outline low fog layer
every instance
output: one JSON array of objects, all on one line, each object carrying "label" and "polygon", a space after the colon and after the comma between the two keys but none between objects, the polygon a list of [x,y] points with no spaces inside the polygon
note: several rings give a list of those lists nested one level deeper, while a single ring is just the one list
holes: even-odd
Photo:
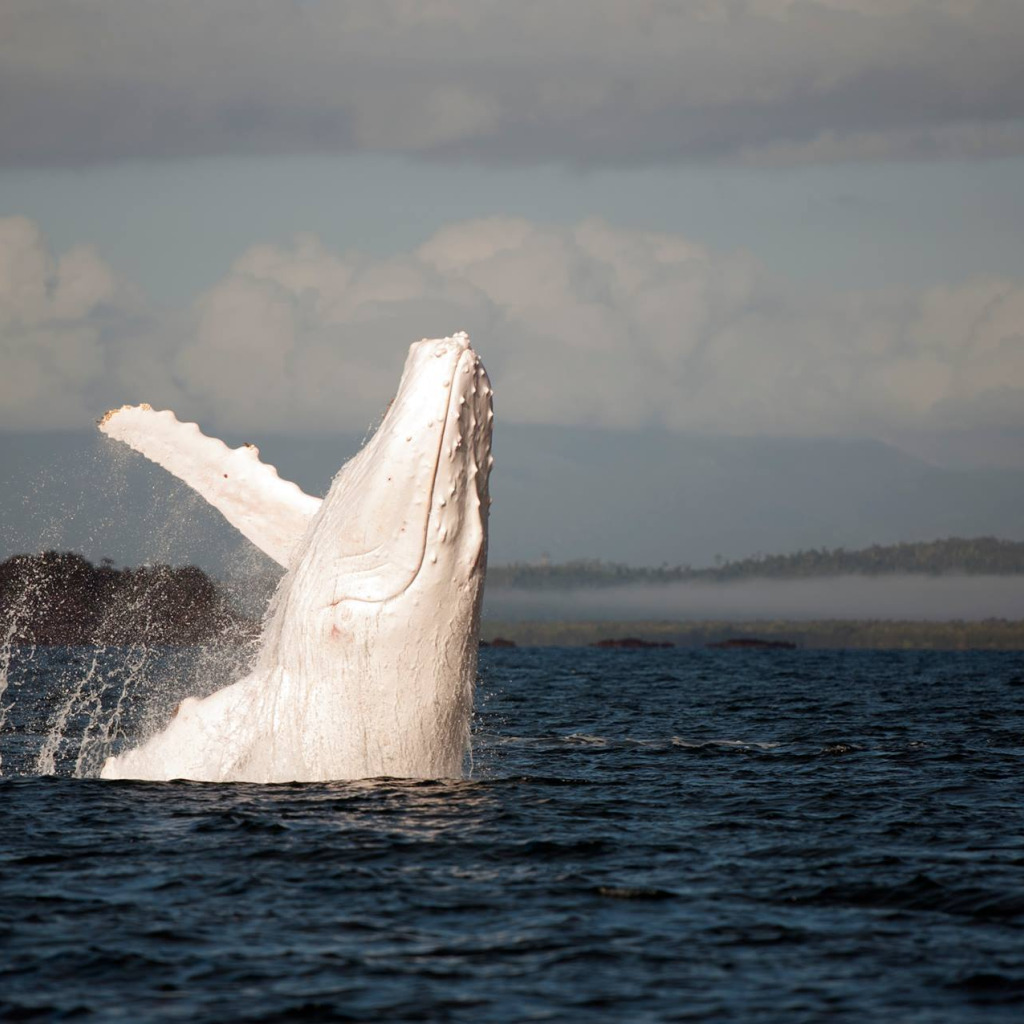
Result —
[{"label": "low fog layer", "polygon": [[751,580],[733,583],[688,583],[665,585],[645,585],[559,591],[492,588],[486,592],[484,616],[492,620],[624,620],[724,620],[737,621],[767,619],[806,620],[824,619],[979,620],[991,618],[1024,619],[1024,576],[933,576],[904,575],[877,577],[852,576],[807,580]]}]

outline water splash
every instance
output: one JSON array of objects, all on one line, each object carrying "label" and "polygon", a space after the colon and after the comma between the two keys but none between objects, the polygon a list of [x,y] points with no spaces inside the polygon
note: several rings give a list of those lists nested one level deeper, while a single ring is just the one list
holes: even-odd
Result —
[{"label": "water splash", "polygon": [[[76,556],[56,554],[80,517],[83,500],[56,513],[45,499],[50,477],[59,473],[73,474],[59,459],[55,466],[39,472],[26,499],[43,510],[35,522],[39,532],[34,538],[15,537],[7,526],[3,540],[8,550],[46,550],[54,554],[9,558],[0,585],[0,775],[40,775],[95,776],[106,757],[164,725],[175,705],[187,696],[201,696],[248,669],[254,654],[251,641],[234,634],[227,622],[221,635],[200,646],[172,648],[152,631],[153,586],[139,586],[107,604],[94,623],[87,647],[70,647],[38,642],[43,623],[64,623],[77,636],[83,629],[72,594],[61,588],[51,570],[60,560],[94,568]],[[160,565],[187,557],[191,540],[214,515],[190,492],[170,480],[144,515],[149,564]],[[124,507],[133,459],[121,446],[104,442],[72,469],[106,495],[109,509]],[[237,578],[254,568],[247,544],[239,550]],[[91,523],[96,538],[117,527],[113,511],[108,519]],[[258,617],[257,597],[250,604]],[[102,638],[123,638],[119,644]]]},{"label": "water splash", "polygon": [[[57,754],[64,741],[70,719],[80,709],[92,703],[93,687],[99,672],[100,657],[98,653],[93,656],[87,672],[73,685],[71,692],[60,704],[36,760],[35,767],[36,774],[45,775],[53,775],[57,773]],[[76,761],[74,775],[80,775],[79,763],[81,756],[81,751]]]},{"label": "water splash", "polygon": [[[12,706],[8,693],[12,680],[12,667],[16,667],[20,650],[19,639],[29,624],[33,609],[42,603],[42,578],[38,575],[30,575],[26,585],[15,600],[11,600],[12,595],[0,595],[0,600],[6,599],[8,607],[8,618],[0,651],[0,738],[4,735],[7,718]],[[28,662],[35,657],[35,644],[22,654]],[[0,744],[0,775],[3,775],[3,748]],[[21,687],[21,677],[16,673],[13,680],[15,687]]]}]

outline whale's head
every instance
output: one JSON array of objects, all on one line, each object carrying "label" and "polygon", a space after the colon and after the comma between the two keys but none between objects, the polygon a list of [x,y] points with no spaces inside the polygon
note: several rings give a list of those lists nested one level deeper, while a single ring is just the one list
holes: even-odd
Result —
[{"label": "whale's head", "polygon": [[489,470],[491,465],[492,391],[488,377],[466,334],[412,344],[397,393],[372,439],[339,472],[295,559],[291,598],[300,602],[306,615],[328,612],[334,635],[347,639],[353,621],[372,615],[377,619],[384,608],[418,620],[422,628],[434,619],[449,633],[451,616],[472,613],[474,635],[486,562]]},{"label": "whale's head", "polygon": [[[278,591],[264,633],[257,670],[258,689],[274,706],[265,713],[275,724],[267,750],[287,750],[285,775],[297,778],[458,777],[469,742],[486,553],[492,415],[490,382],[466,334],[412,344],[397,393],[372,439],[339,472],[298,547]],[[253,777],[272,776],[252,762]]]}]

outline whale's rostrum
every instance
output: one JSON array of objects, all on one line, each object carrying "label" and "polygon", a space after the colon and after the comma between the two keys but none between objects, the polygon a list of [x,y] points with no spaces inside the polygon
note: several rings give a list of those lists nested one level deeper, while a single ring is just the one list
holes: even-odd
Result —
[{"label": "whale's rostrum", "polygon": [[131,406],[106,414],[99,429],[143,453],[194,487],[252,541],[288,568],[269,609],[253,672],[204,699],[187,698],[167,727],[140,746],[105,762],[102,777],[166,780],[285,782],[379,777],[460,777],[468,747],[477,659],[479,617],[486,563],[492,409],[490,382],[466,334],[412,344],[395,400],[371,440],[340,470],[322,502],[283,480],[248,447],[232,450],[169,413]]}]

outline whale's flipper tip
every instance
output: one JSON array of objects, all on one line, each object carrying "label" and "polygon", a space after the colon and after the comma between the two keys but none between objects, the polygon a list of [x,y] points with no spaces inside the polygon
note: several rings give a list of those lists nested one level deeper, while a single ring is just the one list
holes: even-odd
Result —
[{"label": "whale's flipper tip", "polygon": [[108,425],[113,418],[118,415],[127,412],[138,411],[153,412],[152,406],[147,403],[142,403],[138,405],[125,405],[109,410],[97,421],[97,425],[101,432],[108,433]]},{"label": "whale's flipper tip", "polygon": [[259,548],[285,568],[289,566],[291,554],[322,501],[306,494],[296,485],[280,478],[275,467],[260,462],[258,450],[253,444],[230,450],[222,441],[205,436],[196,423],[179,421],[172,410],[158,411],[144,403],[109,410],[98,422],[99,430],[107,437],[122,442],[188,484],[223,514],[226,519]]}]

